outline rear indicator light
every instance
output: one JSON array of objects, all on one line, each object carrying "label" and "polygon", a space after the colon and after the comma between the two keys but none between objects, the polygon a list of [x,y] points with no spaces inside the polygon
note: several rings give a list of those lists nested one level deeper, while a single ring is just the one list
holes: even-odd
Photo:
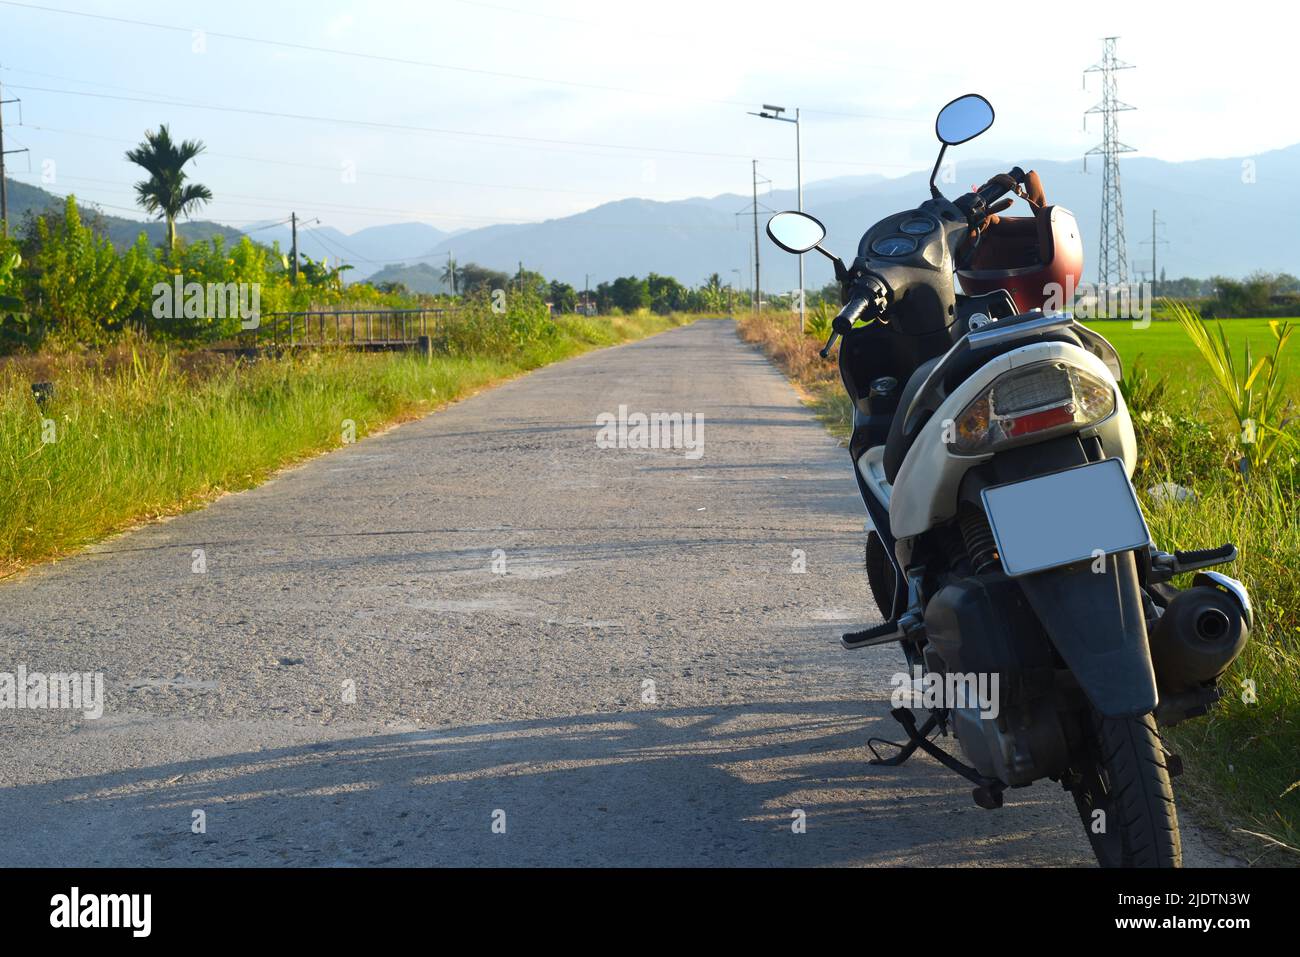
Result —
[{"label": "rear indicator light", "polygon": [[1003,446],[1041,439],[1088,427],[1109,417],[1115,410],[1115,397],[1112,385],[1082,369],[1057,360],[1027,366],[1004,373],[965,408],[955,422],[948,445],[955,452],[966,454],[987,452]]}]

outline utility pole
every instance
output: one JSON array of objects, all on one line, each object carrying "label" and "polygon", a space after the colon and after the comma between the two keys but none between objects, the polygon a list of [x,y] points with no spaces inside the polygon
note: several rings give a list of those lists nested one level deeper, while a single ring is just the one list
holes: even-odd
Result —
[{"label": "utility pole", "polygon": [[771,181],[765,177],[760,177],[757,173],[757,160],[752,160],[752,168],[753,198],[751,204],[737,213],[735,216],[752,215],[754,236],[751,264],[753,272],[755,294],[753,301],[756,310],[761,311],[760,259],[758,250],[759,240],[758,213],[761,209],[767,212],[772,212],[771,208],[759,205],[757,188],[760,181],[770,185]]},{"label": "utility pole", "polygon": [[[779,115],[785,111],[784,107],[763,104],[761,112],[749,114],[765,118],[795,124],[796,135],[797,209],[803,213],[803,198],[801,164],[801,134],[800,111],[796,107],[794,119]],[[801,332],[805,331],[806,314],[804,288],[805,283],[804,264],[804,254],[798,254],[799,276],[799,308]]]},{"label": "utility pole", "polygon": [[1088,73],[1098,72],[1102,74],[1102,101],[1085,113],[1085,129],[1087,114],[1101,113],[1103,121],[1103,142],[1085,154],[1085,172],[1088,155],[1103,155],[1103,191],[1099,266],[1099,286],[1125,286],[1127,282],[1127,261],[1119,164],[1119,154],[1135,150],[1118,139],[1117,113],[1135,109],[1116,97],[1116,71],[1134,67],[1117,59],[1115,52],[1116,37],[1106,37],[1104,41],[1103,57],[1100,62],[1084,71],[1085,88]]},{"label": "utility pole", "polygon": [[[757,273],[754,268],[754,245],[751,241],[749,244],[749,259],[750,275],[753,276]],[[751,310],[757,311],[758,306],[758,298],[753,287],[751,285]]]},{"label": "utility pole", "polygon": [[1168,245],[1168,241],[1158,237],[1158,226],[1166,225],[1163,221],[1159,221],[1157,217],[1157,211],[1153,209],[1152,214],[1152,224],[1151,239],[1142,241],[1143,246],[1149,243],[1152,247],[1151,254],[1151,280],[1153,288],[1153,295],[1158,292],[1159,273],[1157,271],[1157,246],[1162,245]]},{"label": "utility pole", "polygon": [[4,145],[3,120],[3,106],[8,103],[21,103],[20,99],[16,98],[7,100],[3,99],[2,87],[0,87],[0,237],[8,238],[8,220],[7,187],[5,163],[5,155],[29,152],[26,148],[14,150],[5,150]]},{"label": "utility pole", "polygon": [[296,212],[291,212],[291,232],[292,236],[291,255],[292,260],[291,265],[291,278],[292,282],[296,287],[299,269],[298,241],[297,236],[297,221]]},{"label": "utility pole", "polygon": [[448,250],[448,268],[450,276],[451,289],[451,293],[454,299],[456,292],[455,263],[451,250]]},{"label": "utility pole", "polygon": [[590,315],[590,277],[588,272],[584,277],[583,316]]},{"label": "utility pole", "polygon": [[753,219],[755,259],[754,263],[755,273],[756,307],[761,316],[761,289],[758,221],[757,182],[757,160],[752,160],[753,184]]}]

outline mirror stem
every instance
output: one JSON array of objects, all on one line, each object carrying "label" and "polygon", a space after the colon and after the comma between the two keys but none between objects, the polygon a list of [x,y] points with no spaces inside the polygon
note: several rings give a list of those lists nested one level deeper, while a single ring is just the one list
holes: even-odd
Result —
[{"label": "mirror stem", "polygon": [[833,262],[837,262],[839,261],[838,257],[824,248],[819,243],[818,245],[811,247]]},{"label": "mirror stem", "polygon": [[943,143],[932,171],[929,184],[931,193],[933,198],[938,199],[944,198],[942,192],[935,184],[942,160],[946,152],[947,144]]}]

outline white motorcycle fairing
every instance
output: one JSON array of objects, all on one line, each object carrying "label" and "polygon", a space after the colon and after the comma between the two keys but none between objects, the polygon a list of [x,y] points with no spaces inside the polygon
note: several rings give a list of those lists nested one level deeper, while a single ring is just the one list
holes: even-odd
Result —
[{"label": "white motorcycle fairing", "polygon": [[860,458],[857,466],[868,490],[888,509],[892,534],[899,540],[920,534],[957,515],[957,494],[962,478],[969,469],[992,458],[996,452],[968,456],[953,452],[944,440],[944,432],[959,415],[1003,373],[1034,363],[1056,361],[1077,367],[1113,387],[1115,410],[1105,419],[1077,431],[1082,437],[1099,436],[1109,456],[1122,458],[1127,476],[1131,478],[1136,461],[1136,445],[1132,422],[1110,366],[1095,354],[1071,344],[1059,342],[1037,342],[996,356],[958,385],[921,429],[906,454],[892,486],[884,477],[882,446],[870,448]]}]

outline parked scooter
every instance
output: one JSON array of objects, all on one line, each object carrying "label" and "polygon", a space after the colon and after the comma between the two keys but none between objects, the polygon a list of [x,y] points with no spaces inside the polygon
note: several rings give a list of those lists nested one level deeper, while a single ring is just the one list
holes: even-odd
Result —
[{"label": "parked scooter", "polygon": [[[884,623],[842,636],[847,650],[899,642],[918,684],[946,690],[921,725],[908,706],[892,710],[909,739],[897,754],[871,763],[898,766],[920,749],[972,782],[975,802],[988,810],[1002,806],[1004,790],[1051,778],[1071,793],[1096,856],[1103,866],[1180,867],[1181,851],[1171,778],[1181,772],[1181,760],[1167,749],[1158,729],[1206,713],[1222,695],[1218,680],[1244,647],[1253,620],[1250,599],[1241,583],[1222,574],[1200,571],[1182,591],[1169,585],[1173,576],[1236,560],[1234,545],[1170,554],[1155,547],[1130,480],[1137,457],[1133,425],[1118,386],[1120,359],[1107,340],[1064,313],[1044,310],[1081,279],[1083,245],[1071,213],[1048,203],[1038,175],[1017,168],[950,202],[934,183],[946,150],[986,132],[995,116],[986,98],[973,94],[953,99],[938,115],[935,131],[942,145],[925,202],[882,219],[864,233],[850,266],[824,249],[822,223],[803,213],[780,212],[768,222],[768,236],[788,253],[818,252],[832,260],[844,302],[821,355],[827,357],[838,339],[840,378],[854,406],[850,456],[869,519],[865,559],[870,586]],[[931,740],[935,733],[955,735],[968,765]],[[1011,193],[1030,204],[1027,217],[1001,216],[1014,202]]]}]

